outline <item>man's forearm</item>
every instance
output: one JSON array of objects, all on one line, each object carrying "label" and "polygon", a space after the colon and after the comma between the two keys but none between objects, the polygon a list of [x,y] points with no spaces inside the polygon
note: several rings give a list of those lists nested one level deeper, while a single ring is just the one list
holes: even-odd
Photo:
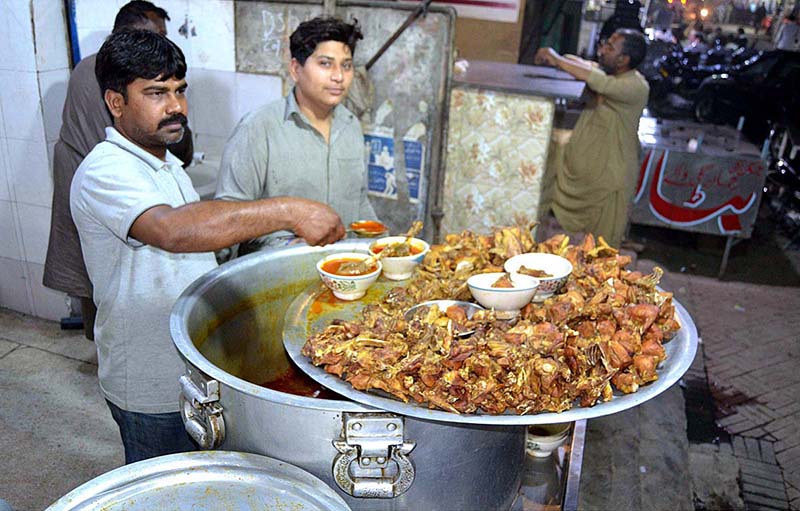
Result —
[{"label": "man's forearm", "polygon": [[591,63],[582,59],[574,58],[569,58],[559,55],[554,58],[555,67],[560,70],[565,71],[577,79],[583,81],[587,80],[593,67]]},{"label": "man's forearm", "polygon": [[[142,242],[156,246],[171,252],[202,252],[215,251],[277,230],[291,230],[293,226],[293,217],[292,208],[284,198],[272,198],[253,201],[228,201],[218,200],[194,202],[177,208],[158,206],[147,211],[136,221],[131,229],[131,235]],[[144,215],[149,216],[145,225],[137,225]]]}]

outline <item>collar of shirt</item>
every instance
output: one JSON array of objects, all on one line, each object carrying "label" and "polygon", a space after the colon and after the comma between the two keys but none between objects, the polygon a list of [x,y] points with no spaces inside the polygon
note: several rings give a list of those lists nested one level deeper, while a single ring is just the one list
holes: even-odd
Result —
[{"label": "collar of shirt", "polygon": [[181,168],[181,161],[167,150],[166,153],[166,160],[162,160],[147,151],[125,137],[113,127],[106,127],[106,141],[111,143],[127,151],[145,162],[156,171],[163,170],[168,170],[175,165]]},{"label": "collar of shirt", "polygon": [[[284,112],[284,121],[290,120],[293,116],[300,120],[304,128],[317,131],[311,124],[304,114],[300,110],[295,97],[295,88],[293,87],[289,94],[285,97],[286,105]],[[336,134],[350,121],[355,117],[342,105],[340,104],[333,109],[332,116],[331,135],[330,140],[334,139]]]}]

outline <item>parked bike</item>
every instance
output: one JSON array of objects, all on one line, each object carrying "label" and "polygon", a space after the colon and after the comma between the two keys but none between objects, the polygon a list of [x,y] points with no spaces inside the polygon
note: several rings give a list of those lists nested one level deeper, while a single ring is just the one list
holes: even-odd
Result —
[{"label": "parked bike", "polygon": [[687,51],[675,44],[671,49],[653,62],[652,69],[646,77],[650,86],[648,109],[658,117],[690,117],[694,115],[693,104],[698,90],[703,82],[710,76],[734,73],[756,62],[760,56],[760,52],[745,48],[730,50],[720,47],[715,47],[703,52]]}]

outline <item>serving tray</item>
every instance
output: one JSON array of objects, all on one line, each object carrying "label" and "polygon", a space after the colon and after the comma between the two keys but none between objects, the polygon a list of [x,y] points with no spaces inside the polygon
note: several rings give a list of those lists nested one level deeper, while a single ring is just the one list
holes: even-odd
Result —
[{"label": "serving tray", "polygon": [[357,318],[362,308],[368,303],[376,303],[392,288],[399,284],[382,278],[371,287],[365,299],[352,302],[346,302],[334,299],[321,282],[312,285],[299,295],[289,307],[284,318],[283,342],[289,355],[299,368],[320,384],[341,395],[361,404],[416,418],[454,423],[490,425],[529,425],[568,422],[605,416],[629,409],[652,399],[668,389],[681,378],[691,365],[697,350],[698,339],[696,327],[686,309],[673,298],[677,317],[681,327],[672,340],[663,344],[668,358],[658,366],[658,380],[642,386],[635,393],[627,394],[615,391],[613,398],[606,402],[600,402],[592,407],[581,407],[576,403],[573,408],[559,413],[551,412],[519,415],[508,412],[500,415],[484,413],[460,414],[432,408],[411,400],[405,403],[387,393],[377,389],[362,391],[353,388],[349,383],[311,363],[310,359],[301,354],[301,350],[306,341],[312,334],[322,331],[334,319],[352,320]]}]

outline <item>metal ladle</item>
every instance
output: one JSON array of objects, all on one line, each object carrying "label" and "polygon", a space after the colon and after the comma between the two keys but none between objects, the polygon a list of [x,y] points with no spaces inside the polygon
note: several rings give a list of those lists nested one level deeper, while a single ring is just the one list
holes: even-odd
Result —
[{"label": "metal ladle", "polygon": [[[427,309],[435,305],[444,313],[450,306],[459,306],[464,308],[468,319],[471,319],[477,311],[485,310],[485,308],[477,304],[470,302],[455,300],[431,300],[413,306],[404,312],[404,318],[408,321],[414,319],[415,313],[423,308]],[[473,334],[476,330],[470,330],[456,333],[456,337],[467,337]]]}]

